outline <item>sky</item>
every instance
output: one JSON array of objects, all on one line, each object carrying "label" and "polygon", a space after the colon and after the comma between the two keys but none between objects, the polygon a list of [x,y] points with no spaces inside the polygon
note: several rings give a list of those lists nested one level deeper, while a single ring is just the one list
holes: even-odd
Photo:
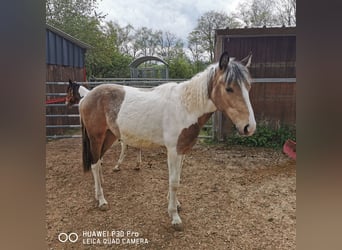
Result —
[{"label": "sky", "polygon": [[123,27],[130,23],[135,28],[146,27],[155,30],[169,31],[185,41],[190,32],[195,29],[197,23],[197,19],[206,12],[212,10],[225,12],[229,15],[236,7],[240,0],[99,0],[99,10],[103,14],[107,14],[106,21],[115,21],[122,27]]}]

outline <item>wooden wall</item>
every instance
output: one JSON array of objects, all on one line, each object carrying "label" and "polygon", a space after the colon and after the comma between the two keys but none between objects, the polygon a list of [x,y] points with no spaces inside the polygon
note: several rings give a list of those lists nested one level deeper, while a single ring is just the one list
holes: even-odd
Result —
[{"label": "wooden wall", "polygon": [[68,82],[69,79],[71,79],[78,82],[84,82],[85,80],[85,68],[80,68],[70,67],[58,65],[51,65],[47,64],[46,67],[46,81],[49,82]]},{"label": "wooden wall", "polygon": [[254,109],[255,117],[258,121],[267,120],[274,124],[278,122],[282,124],[296,125],[296,83],[261,83],[253,83],[250,93],[250,97],[253,108]]},{"label": "wooden wall", "polygon": [[251,51],[253,55],[252,58],[252,63],[249,70],[253,78],[292,78],[296,77],[295,65],[296,59],[296,36],[281,36],[277,37],[231,37],[233,38],[225,37],[223,47],[230,55],[239,59],[246,57],[249,53]]}]

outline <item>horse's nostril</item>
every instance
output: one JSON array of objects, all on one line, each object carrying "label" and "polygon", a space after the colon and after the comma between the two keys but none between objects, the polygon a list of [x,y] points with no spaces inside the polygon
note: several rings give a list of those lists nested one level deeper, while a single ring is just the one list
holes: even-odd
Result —
[{"label": "horse's nostril", "polygon": [[246,125],[244,128],[244,133],[246,136],[249,132],[248,129],[249,125]]}]

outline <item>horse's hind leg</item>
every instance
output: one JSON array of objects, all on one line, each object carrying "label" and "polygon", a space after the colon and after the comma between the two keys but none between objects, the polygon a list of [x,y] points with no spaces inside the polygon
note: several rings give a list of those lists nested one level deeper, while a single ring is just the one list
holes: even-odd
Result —
[{"label": "horse's hind leg", "polygon": [[168,210],[169,214],[172,219],[172,224],[176,230],[182,230],[183,228],[181,219],[179,216],[177,207],[179,204],[179,202],[177,198],[177,190],[180,184],[180,179],[181,171],[182,167],[183,155],[178,155],[176,151],[176,149],[171,148],[168,148],[168,158],[169,180],[169,201]]},{"label": "horse's hind leg", "polygon": [[116,171],[120,171],[120,166],[124,159],[126,155],[127,145],[123,142],[120,139],[121,148],[121,152],[119,158],[119,159],[113,170]]},{"label": "horse's hind leg", "polygon": [[141,149],[139,149],[139,152],[137,156],[137,162],[135,168],[134,166],[134,170],[140,170],[141,162],[142,162],[141,157]]},{"label": "horse's hind leg", "polygon": [[95,197],[97,201],[98,199],[99,204],[99,208],[102,210],[107,210],[108,206],[107,205],[108,203],[104,197],[103,190],[101,184],[101,179],[100,175],[101,167],[101,159],[99,159],[96,163],[91,165],[92,172],[93,174],[95,185]]},{"label": "horse's hind leg", "polygon": [[108,203],[104,197],[103,191],[101,183],[101,176],[102,172],[101,169],[102,161],[102,157],[106,150],[108,149],[115,139],[114,135],[110,133],[106,132],[103,136],[99,136],[96,138],[93,137],[91,141],[91,146],[93,162],[96,162],[91,164],[91,167],[94,179],[95,185],[95,199],[98,200],[99,204],[99,208],[102,210],[107,210],[108,208]]},{"label": "horse's hind leg", "polygon": [[103,157],[104,153],[108,150],[116,139],[116,138],[110,130],[108,130],[107,129],[106,134],[104,141],[102,145],[101,156],[100,161],[101,161],[99,173],[100,173],[100,177],[103,184],[104,181],[102,168],[103,164]]}]

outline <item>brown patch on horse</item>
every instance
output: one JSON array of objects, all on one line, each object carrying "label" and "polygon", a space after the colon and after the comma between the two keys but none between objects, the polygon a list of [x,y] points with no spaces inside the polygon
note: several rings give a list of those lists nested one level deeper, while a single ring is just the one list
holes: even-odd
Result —
[{"label": "brown patch on horse", "polygon": [[185,154],[190,151],[196,142],[199,134],[200,130],[203,126],[208,120],[211,117],[212,113],[207,113],[198,118],[198,119],[197,123],[193,124],[187,128],[184,128],[180,134],[178,138],[177,145],[177,153],[180,154]]},{"label": "brown patch on horse", "polygon": [[214,113],[210,112],[212,113],[207,113],[198,118],[198,123],[200,128],[202,128],[212,115]]},{"label": "brown patch on horse", "polygon": [[[83,126],[86,131],[85,136],[89,137],[89,147],[83,147],[83,151],[92,151],[83,153],[89,158],[88,160],[84,159],[84,164],[91,162],[92,165],[97,162],[104,154],[114,141],[120,138],[120,132],[116,122],[117,116],[125,96],[125,92],[122,86],[110,85],[103,84],[93,89],[83,100],[80,105],[80,113]],[[86,169],[91,169],[88,165]]]}]

